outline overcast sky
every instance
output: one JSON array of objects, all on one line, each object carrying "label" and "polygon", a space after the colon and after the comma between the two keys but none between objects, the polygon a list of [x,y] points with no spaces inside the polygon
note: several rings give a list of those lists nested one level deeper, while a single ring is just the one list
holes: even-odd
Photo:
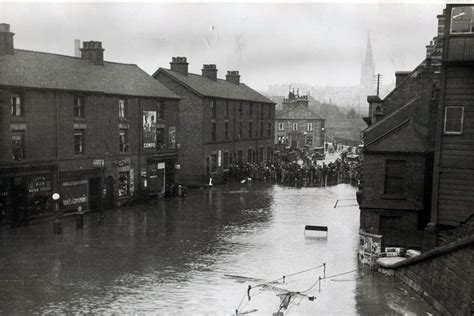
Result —
[{"label": "overcast sky", "polygon": [[15,48],[70,55],[74,54],[74,39],[102,41],[105,49],[105,60],[137,64],[151,75],[159,67],[168,67],[172,56],[187,56],[191,73],[200,73],[203,64],[217,64],[218,76],[223,79],[227,70],[240,70],[242,81],[256,89],[265,90],[269,83],[303,82],[315,85],[355,85],[359,84],[361,63],[365,55],[367,31],[370,33],[377,72],[383,73],[386,83],[394,80],[394,70],[410,70],[424,59],[425,47],[437,32],[437,15],[442,13],[443,4],[414,4],[306,3],[295,4],[285,3],[234,3],[154,3],[142,4],[120,3],[12,3],[0,2],[0,22],[9,23],[15,35]]}]

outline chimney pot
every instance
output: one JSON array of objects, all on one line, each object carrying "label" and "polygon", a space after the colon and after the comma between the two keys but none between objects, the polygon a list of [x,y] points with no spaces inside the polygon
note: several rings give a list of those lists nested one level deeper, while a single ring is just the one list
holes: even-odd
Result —
[{"label": "chimney pot", "polygon": [[187,58],[185,57],[172,57],[172,61],[170,63],[170,70],[184,75],[188,75],[188,67]]},{"label": "chimney pot", "polygon": [[87,42],[83,42],[83,47],[84,48],[80,49],[81,53],[81,58],[84,59],[88,60],[96,64],[102,65],[104,64],[104,60],[103,55],[104,50],[102,47],[102,43],[97,41],[91,41]]},{"label": "chimney pot", "polygon": [[208,78],[212,80],[217,81],[217,69],[215,64],[204,64],[203,67],[202,72],[202,76]]},{"label": "chimney pot", "polygon": [[14,33],[10,32],[10,25],[5,23],[0,23],[0,56],[7,55],[13,55],[14,53],[14,43],[13,39]]},{"label": "chimney pot", "polygon": [[240,84],[240,78],[239,71],[228,71],[226,77],[226,81],[228,81],[238,85]]}]

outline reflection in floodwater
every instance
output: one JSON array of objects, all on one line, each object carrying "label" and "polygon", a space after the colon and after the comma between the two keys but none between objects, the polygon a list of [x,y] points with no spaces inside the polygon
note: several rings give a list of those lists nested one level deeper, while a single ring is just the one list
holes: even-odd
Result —
[{"label": "reflection in floodwater", "polygon": [[[84,231],[76,231],[73,218],[64,219],[64,235],[52,235],[49,223],[14,229],[5,229],[0,232],[0,314],[23,313],[107,313],[128,314],[132,313],[209,314],[232,314],[237,309],[267,315],[277,311],[284,300],[287,309],[281,309],[287,315],[322,314],[326,315],[381,314],[423,314],[429,310],[423,302],[395,280],[357,268],[357,251],[359,215],[357,206],[334,208],[336,199],[354,199],[354,189],[346,184],[333,187],[295,189],[256,183],[251,185],[230,185],[225,187],[190,191],[187,198],[166,199],[143,205],[106,212],[105,226],[97,227],[97,214],[86,215]],[[303,232],[305,225],[320,225],[329,227],[326,237]],[[296,295],[286,301],[282,291],[299,291],[309,289],[304,295]],[[320,268],[297,274],[296,272],[319,266],[326,262],[325,272]],[[317,283],[319,277],[332,276],[354,270],[348,274],[323,279]],[[254,286],[276,278],[280,281],[262,286]]]}]

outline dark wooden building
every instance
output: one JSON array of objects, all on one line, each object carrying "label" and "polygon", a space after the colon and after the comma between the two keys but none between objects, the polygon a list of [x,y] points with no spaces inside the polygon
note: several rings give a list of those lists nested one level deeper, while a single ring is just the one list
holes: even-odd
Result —
[{"label": "dark wooden building", "polygon": [[14,36],[8,24],[0,24],[0,211],[4,219],[18,221],[27,216],[44,214],[51,210],[50,196],[54,192],[60,193],[62,205],[66,211],[71,211],[80,206],[84,209],[96,209],[100,207],[102,193],[104,206],[111,207],[137,197],[142,191],[161,192],[167,176],[172,179],[177,154],[176,137],[178,126],[178,108],[179,98],[172,92],[135,65],[104,61],[104,51],[101,42],[84,42],[80,58],[14,48]]},{"label": "dark wooden building", "polygon": [[473,216],[474,212],[474,5],[462,5],[448,4],[445,10],[446,22],[443,26],[444,35],[444,46],[442,58],[439,113],[437,119],[436,146],[433,180],[433,188],[431,220],[431,228],[435,229],[438,226],[458,226]]},{"label": "dark wooden building", "polygon": [[228,174],[230,165],[235,164],[264,162],[272,159],[273,153],[275,106],[273,102],[241,82],[239,71],[228,71],[225,80],[218,78],[216,66],[212,64],[203,66],[201,75],[188,73],[188,65],[186,57],[173,57],[169,69],[159,68],[152,76],[181,97],[179,116],[181,130],[178,139],[180,148],[178,162],[180,169],[178,180],[188,185],[196,185],[201,186],[208,183],[211,176],[215,183],[222,182]]}]

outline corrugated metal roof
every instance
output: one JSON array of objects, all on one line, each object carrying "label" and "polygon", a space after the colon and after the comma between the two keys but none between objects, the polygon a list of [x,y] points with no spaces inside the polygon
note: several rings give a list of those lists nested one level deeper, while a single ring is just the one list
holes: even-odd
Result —
[{"label": "corrugated metal roof", "polygon": [[75,57],[39,52],[15,49],[14,55],[8,55],[0,56],[0,85],[10,86],[79,91],[135,96],[167,98],[177,98],[179,97],[163,85],[155,80],[136,65],[109,62],[105,61],[103,65],[97,65],[87,60]]},{"label": "corrugated metal roof", "polygon": [[159,68],[157,72],[153,75],[155,78],[157,73],[161,72],[165,74],[204,97],[212,97],[247,101],[276,104],[274,102],[242,83],[238,85],[234,83],[221,79],[214,80],[195,74],[190,73],[187,75],[180,74],[180,73],[163,68]]}]

